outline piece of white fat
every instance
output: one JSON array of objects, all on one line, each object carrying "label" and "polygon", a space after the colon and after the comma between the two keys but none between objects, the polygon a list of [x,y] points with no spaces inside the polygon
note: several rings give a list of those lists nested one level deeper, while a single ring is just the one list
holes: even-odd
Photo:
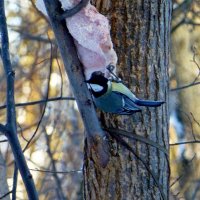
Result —
[{"label": "piece of white fat", "polygon": [[[74,40],[79,58],[83,65],[86,79],[89,79],[91,75],[94,71],[100,71],[104,73],[108,78],[109,73],[106,67],[110,64],[116,66],[117,60],[117,56],[113,48],[113,44],[111,40],[110,33],[110,28],[109,23],[106,17],[98,12],[95,7],[88,3],[89,4],[72,17],[66,18],[67,27]],[[76,4],[80,2],[80,0],[60,0],[63,10],[67,10],[73,8]],[[37,8],[41,11],[46,15],[47,15],[43,0],[37,0],[36,3]]]}]

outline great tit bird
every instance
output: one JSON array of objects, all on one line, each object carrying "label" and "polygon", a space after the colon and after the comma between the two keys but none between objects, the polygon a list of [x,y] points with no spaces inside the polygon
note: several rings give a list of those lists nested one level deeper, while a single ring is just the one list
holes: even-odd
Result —
[{"label": "great tit bird", "polygon": [[164,103],[164,101],[157,101],[141,100],[136,97],[122,82],[118,82],[107,79],[102,72],[98,71],[99,72],[93,72],[90,79],[86,81],[91,89],[91,90],[96,107],[106,112],[123,115],[130,115],[136,112],[140,112],[141,110],[140,106],[155,107],[157,107]]}]

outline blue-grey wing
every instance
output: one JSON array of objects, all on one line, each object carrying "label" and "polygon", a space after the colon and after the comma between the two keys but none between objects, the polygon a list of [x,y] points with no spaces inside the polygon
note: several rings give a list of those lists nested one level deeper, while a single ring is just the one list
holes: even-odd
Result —
[{"label": "blue-grey wing", "polygon": [[123,104],[123,105],[117,112],[118,114],[125,115],[130,115],[136,112],[140,112],[141,110],[130,98],[123,94],[118,92],[115,92],[116,94],[121,96]]}]

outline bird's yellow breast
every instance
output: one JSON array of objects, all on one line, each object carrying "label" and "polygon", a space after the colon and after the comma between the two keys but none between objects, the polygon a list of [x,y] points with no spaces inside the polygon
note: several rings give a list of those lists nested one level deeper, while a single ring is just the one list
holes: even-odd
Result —
[{"label": "bird's yellow breast", "polygon": [[123,83],[111,82],[111,85],[112,89],[110,89],[114,92],[122,93],[124,95],[130,98],[131,99],[133,99],[135,96],[134,95]]}]

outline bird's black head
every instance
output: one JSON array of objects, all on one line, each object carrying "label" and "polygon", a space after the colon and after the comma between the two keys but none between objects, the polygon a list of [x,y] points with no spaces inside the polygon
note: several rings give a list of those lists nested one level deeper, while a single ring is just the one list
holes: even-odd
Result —
[{"label": "bird's black head", "polygon": [[107,92],[108,86],[108,81],[110,81],[106,78],[105,78],[103,73],[99,71],[95,71],[97,72],[93,72],[89,80],[86,81],[86,83],[88,83],[90,85],[92,93],[95,97],[99,97]]},{"label": "bird's black head", "polygon": [[95,71],[97,72],[93,72],[89,80],[86,81],[87,83],[92,84],[96,84],[102,86],[103,86],[107,85],[108,79],[104,77],[104,73],[103,73],[100,71]]}]

